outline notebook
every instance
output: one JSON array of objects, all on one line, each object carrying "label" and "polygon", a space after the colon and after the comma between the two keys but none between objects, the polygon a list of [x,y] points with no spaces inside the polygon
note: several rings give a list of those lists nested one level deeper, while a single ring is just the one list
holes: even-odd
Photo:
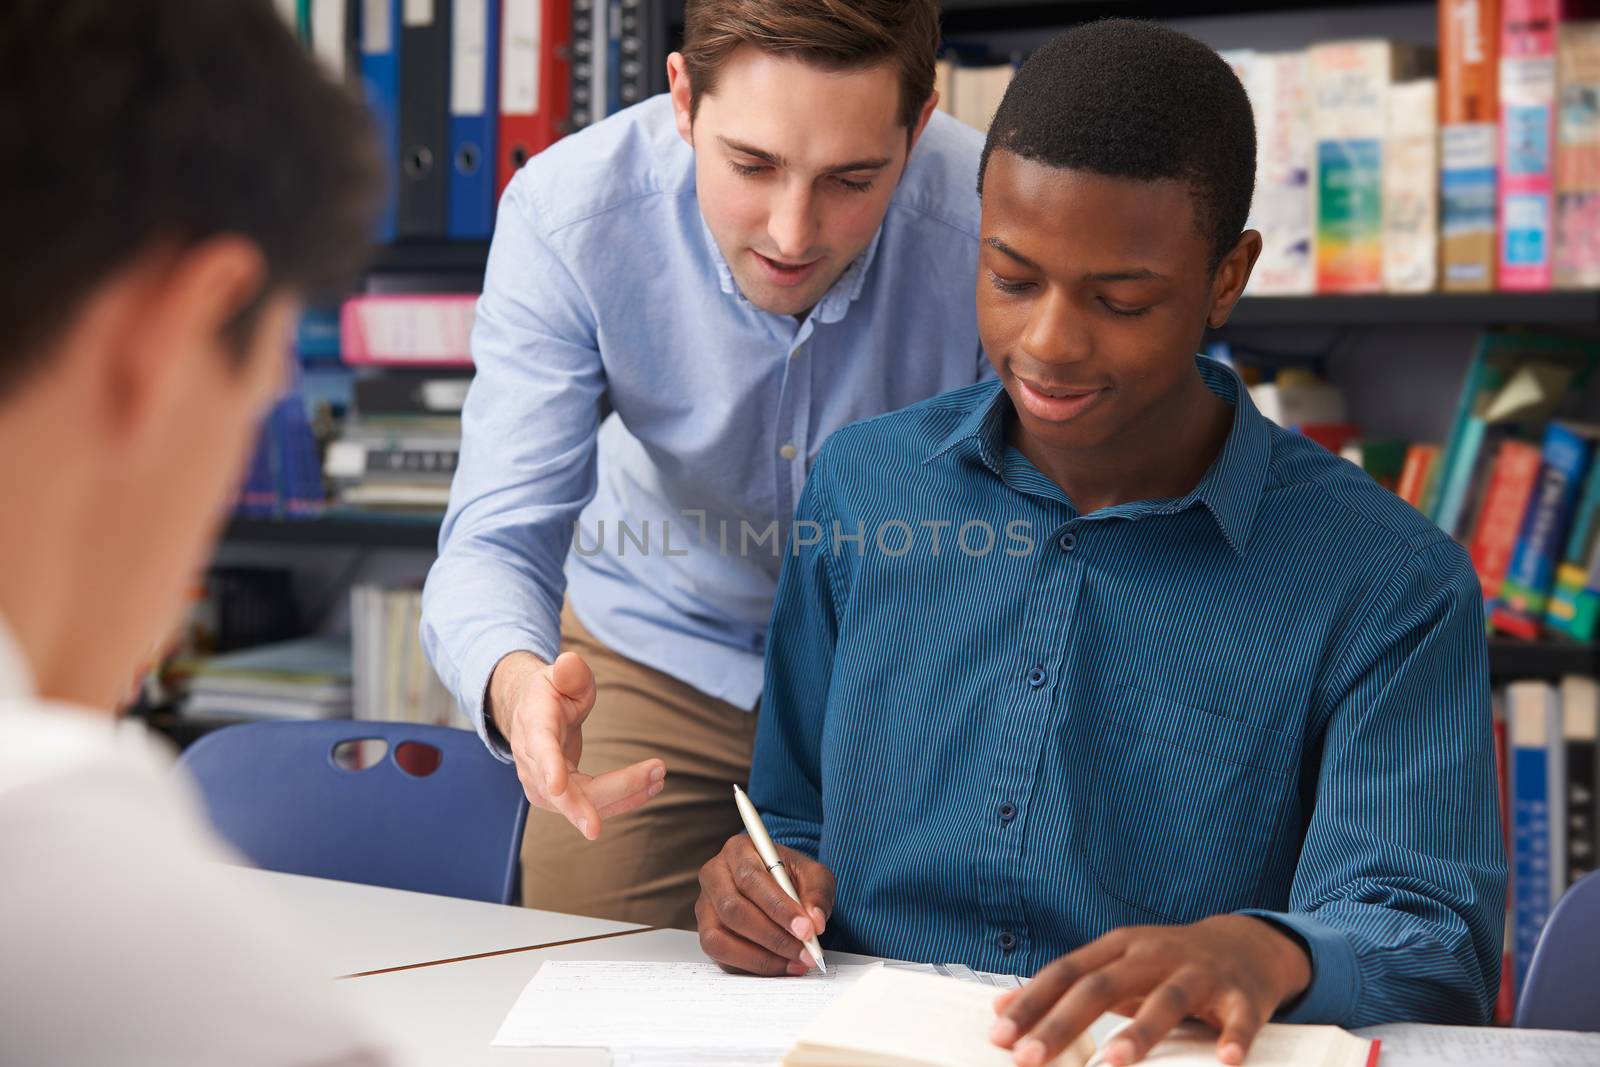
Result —
[{"label": "notebook", "polygon": [[[1010,1067],[1012,1054],[993,1045],[987,1036],[994,1022],[995,989],[926,974],[881,968],[867,971],[814,1019],[782,1060],[783,1067]],[[1249,1067],[1376,1067],[1379,1043],[1361,1039],[1337,1027],[1267,1024],[1258,1035],[1248,1057]],[[1199,1026],[1184,1026],[1152,1050],[1143,1062],[1170,1067],[1216,1067],[1215,1034]],[[1052,1063],[1052,1067],[1095,1067],[1098,1061],[1094,1039],[1086,1034]],[[1114,1033],[1098,1025],[1093,1031]]]}]

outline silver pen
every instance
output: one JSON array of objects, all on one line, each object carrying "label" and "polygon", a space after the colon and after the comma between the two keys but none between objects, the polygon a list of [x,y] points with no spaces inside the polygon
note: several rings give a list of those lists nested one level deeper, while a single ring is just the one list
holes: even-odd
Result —
[{"label": "silver pen", "polygon": [[[790,877],[757,811],[745,793],[736,783],[733,787],[735,801],[746,830],[764,864],[783,890],[802,907],[802,911],[806,910]],[[805,945],[821,972],[827,974],[822,950],[814,934],[805,941]]]}]

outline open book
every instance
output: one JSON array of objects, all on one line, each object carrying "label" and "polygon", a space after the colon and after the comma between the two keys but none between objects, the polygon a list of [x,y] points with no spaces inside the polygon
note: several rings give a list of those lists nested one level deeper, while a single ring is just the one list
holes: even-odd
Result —
[{"label": "open book", "polygon": [[[814,1019],[782,1061],[783,1067],[1011,1067],[1011,1054],[991,1044],[987,1036],[995,1021],[994,1002],[998,994],[991,988],[930,975],[883,968],[868,971]],[[1267,1024],[1258,1035],[1246,1060],[1247,1067],[1376,1067],[1378,1043],[1362,1039],[1336,1027]],[[1185,1026],[1152,1050],[1143,1062],[1173,1067],[1216,1067],[1215,1034],[1197,1026]],[[1098,1062],[1095,1041],[1087,1034],[1053,1062],[1052,1067],[1094,1067]]]}]

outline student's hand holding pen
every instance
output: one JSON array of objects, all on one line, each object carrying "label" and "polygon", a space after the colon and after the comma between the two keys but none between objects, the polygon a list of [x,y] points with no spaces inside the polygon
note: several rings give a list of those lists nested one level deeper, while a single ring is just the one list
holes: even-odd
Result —
[{"label": "student's hand holding pen", "polygon": [[590,841],[599,837],[602,820],[635,809],[659,794],[664,785],[665,765],[661,759],[650,759],[593,776],[578,771],[582,748],[582,725],[595,706],[596,688],[593,672],[578,653],[564,652],[550,665],[528,652],[514,652],[500,660],[491,675],[487,713],[506,739],[526,795],[532,806],[561,813]]},{"label": "student's hand holding pen", "polygon": [[701,892],[695,908],[701,947],[709,957],[726,971],[766,976],[803,975],[815,964],[802,941],[822,933],[833,906],[836,878],[826,866],[804,854],[777,844],[776,848],[804,905],[791,899],[768,870],[750,837],[743,833],[730,838],[719,854],[700,868]]}]

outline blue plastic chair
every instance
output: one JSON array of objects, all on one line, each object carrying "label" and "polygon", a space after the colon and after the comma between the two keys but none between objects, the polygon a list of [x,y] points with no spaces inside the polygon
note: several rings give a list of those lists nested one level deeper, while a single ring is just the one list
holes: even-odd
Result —
[{"label": "blue plastic chair", "polygon": [[1600,961],[1600,872],[1594,872],[1569,887],[1550,914],[1532,956],[1518,1003],[1515,1020],[1516,1027],[1600,1032],[1600,982],[1596,968]]},{"label": "blue plastic chair", "polygon": [[[472,732],[436,726],[342,720],[261,722],[226,727],[202,737],[185,751],[180,761],[197,782],[216,830],[258,866],[271,870],[500,903],[514,903],[527,802],[513,767],[496,760]],[[388,747],[376,764],[359,770],[344,769],[334,757],[342,742],[381,739]],[[436,769],[422,778],[402,767],[430,762],[431,752],[407,748],[409,759],[397,764],[396,756],[407,741],[433,747],[440,753]]]}]

